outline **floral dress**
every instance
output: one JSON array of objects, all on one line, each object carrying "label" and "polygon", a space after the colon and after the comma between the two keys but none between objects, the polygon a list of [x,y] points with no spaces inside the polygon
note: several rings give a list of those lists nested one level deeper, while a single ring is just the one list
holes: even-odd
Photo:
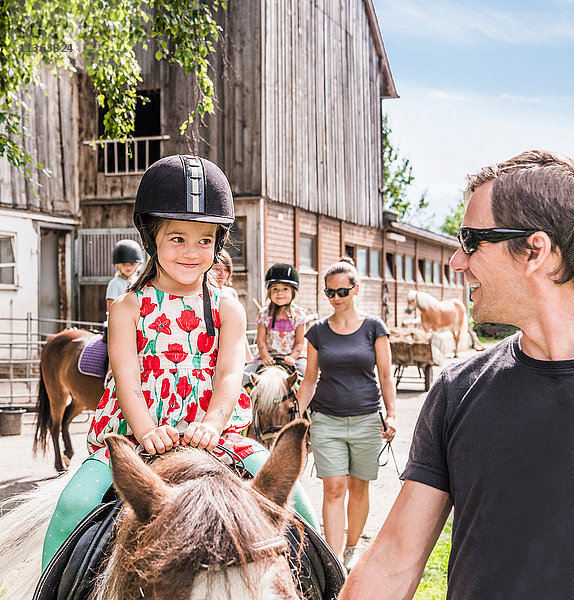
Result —
[{"label": "floral dress", "polygon": [[[208,285],[216,336],[208,336],[203,316],[203,297],[201,293],[190,296],[177,296],[165,293],[148,283],[144,289],[136,292],[140,309],[140,316],[136,330],[138,355],[141,372],[141,387],[149,412],[158,426],[168,424],[184,432],[188,423],[201,421],[207,412],[212,394],[218,351],[220,289]],[[87,440],[90,457],[108,463],[109,455],[103,439],[105,435],[112,432],[124,435],[133,443],[137,451],[143,451],[122,413],[116,396],[115,382],[112,377],[96,409]],[[251,424],[251,400],[243,388],[231,417],[222,434],[221,443],[242,458],[261,448],[256,442],[241,435],[241,431]]]}]

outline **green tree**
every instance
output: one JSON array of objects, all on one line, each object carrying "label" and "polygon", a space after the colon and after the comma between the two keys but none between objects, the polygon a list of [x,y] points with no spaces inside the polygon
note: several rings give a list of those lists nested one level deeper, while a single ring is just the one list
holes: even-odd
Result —
[{"label": "green tree", "polygon": [[413,204],[407,197],[407,189],[413,182],[415,178],[412,174],[412,167],[409,160],[400,156],[399,149],[393,146],[390,137],[392,132],[388,120],[388,116],[384,113],[382,128],[383,152],[383,168],[384,174],[383,195],[385,206],[398,213],[399,217],[404,219],[417,216],[429,206],[424,194]]},{"label": "green tree", "polygon": [[461,225],[465,210],[464,199],[461,197],[457,204],[451,207],[450,213],[446,217],[444,223],[440,226],[440,230],[444,233],[449,235],[456,236],[458,230]]},{"label": "green tree", "polygon": [[195,104],[181,127],[182,134],[196,117],[213,112],[213,86],[208,59],[220,30],[214,19],[214,12],[227,6],[225,0],[64,0],[0,0],[0,156],[5,156],[11,165],[18,168],[30,179],[31,173],[29,165],[34,163],[33,157],[27,154],[23,144],[27,122],[25,95],[34,86],[41,86],[40,71],[44,66],[50,68],[54,74],[75,73],[81,64],[91,79],[96,91],[98,104],[105,109],[105,138],[125,139],[134,131],[135,111],[137,96],[136,87],[141,80],[141,68],[134,53],[137,43],[147,50],[150,37],[157,41],[156,60],[164,59],[181,66],[186,73],[194,76]]}]

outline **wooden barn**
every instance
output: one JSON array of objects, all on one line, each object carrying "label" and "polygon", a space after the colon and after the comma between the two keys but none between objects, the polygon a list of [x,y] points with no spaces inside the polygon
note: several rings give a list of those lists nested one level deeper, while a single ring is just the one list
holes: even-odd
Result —
[{"label": "wooden barn", "polygon": [[[448,258],[456,243],[450,238],[409,226],[383,213],[382,100],[397,96],[372,0],[318,0],[314,2],[278,2],[253,0],[230,3],[221,17],[223,33],[215,58],[216,113],[188,137],[179,136],[179,124],[186,118],[193,101],[193,84],[180,68],[155,61],[153,44],[141,58],[144,69],[140,93],[150,101],[137,107],[135,139],[129,145],[110,139],[102,146],[92,144],[101,136],[103,118],[87,75],[49,79],[47,100],[39,91],[33,108],[34,155],[44,159],[53,174],[35,200],[27,184],[0,160],[1,206],[36,223],[33,245],[23,232],[18,249],[3,256],[14,261],[37,260],[42,232],[55,236],[57,250],[45,270],[60,282],[56,310],[63,318],[72,313],[84,321],[102,321],[105,314],[105,285],[112,275],[111,250],[118,239],[138,236],[130,220],[138,183],[145,168],[163,155],[197,153],[217,163],[229,177],[235,198],[237,219],[233,232],[234,284],[247,311],[250,327],[255,324],[258,303],[264,299],[263,277],[267,268],[276,262],[291,262],[302,273],[299,303],[311,313],[327,314],[329,305],[322,291],[324,270],[342,255],[353,256],[361,276],[361,308],[399,321],[408,288],[423,287],[438,297],[464,294],[462,284],[448,272]],[[20,310],[17,297],[23,276],[10,287],[0,289],[2,309],[10,291],[15,312]],[[31,295],[44,298],[44,281],[40,273],[41,284]],[[4,257],[0,273],[9,273],[12,263]],[[32,286],[38,272],[31,270],[28,283]],[[15,228],[2,223],[9,238]],[[35,310],[42,310],[43,303],[35,301]]]}]

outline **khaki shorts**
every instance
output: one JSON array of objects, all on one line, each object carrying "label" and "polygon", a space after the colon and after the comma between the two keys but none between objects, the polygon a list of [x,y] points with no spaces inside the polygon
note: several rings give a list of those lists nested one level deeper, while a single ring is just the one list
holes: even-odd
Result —
[{"label": "khaki shorts", "polygon": [[378,456],[383,444],[381,419],[378,412],[365,415],[346,417],[333,416],[314,411],[310,431],[311,444],[318,476],[320,478],[349,475],[364,480],[376,480],[378,475]]}]

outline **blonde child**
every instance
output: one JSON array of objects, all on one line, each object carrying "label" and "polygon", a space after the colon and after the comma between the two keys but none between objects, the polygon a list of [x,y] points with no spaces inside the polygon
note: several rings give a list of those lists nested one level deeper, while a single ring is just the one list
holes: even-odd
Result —
[{"label": "blonde child", "polygon": [[[164,158],[153,164],[143,176],[136,198],[134,220],[150,259],[131,291],[115,300],[111,308],[109,322],[109,352],[113,375],[97,408],[88,437],[89,457],[75,474],[61,496],[45,540],[43,562],[44,567],[79,521],[100,502],[111,481],[108,452],[104,442],[105,435],[111,432],[123,434],[133,443],[135,451],[161,454],[180,444],[212,450],[221,442],[242,459],[247,469],[256,470],[266,459],[267,451],[256,442],[239,434],[251,421],[250,397],[241,389],[245,332],[245,312],[237,300],[209,283],[206,274],[217,259],[234,218],[233,199],[228,181],[217,166],[203,158],[177,155]],[[315,518],[303,497],[304,512]]]},{"label": "blonde child", "polygon": [[279,361],[296,368],[302,377],[305,373],[306,361],[304,354],[305,314],[303,310],[295,304],[294,300],[299,286],[299,275],[296,269],[291,265],[283,263],[276,263],[266,272],[265,281],[267,292],[267,305],[260,310],[257,319],[257,340],[258,356],[245,369],[246,373],[254,372],[262,366],[270,366]]},{"label": "blonde child", "polygon": [[114,278],[109,281],[106,290],[106,312],[109,313],[112,302],[118,297],[126,292],[128,288],[132,283],[137,270],[142,261],[142,250],[140,246],[136,241],[129,239],[122,239],[117,242],[113,248],[112,257],[113,263],[116,268],[116,272]]}]

